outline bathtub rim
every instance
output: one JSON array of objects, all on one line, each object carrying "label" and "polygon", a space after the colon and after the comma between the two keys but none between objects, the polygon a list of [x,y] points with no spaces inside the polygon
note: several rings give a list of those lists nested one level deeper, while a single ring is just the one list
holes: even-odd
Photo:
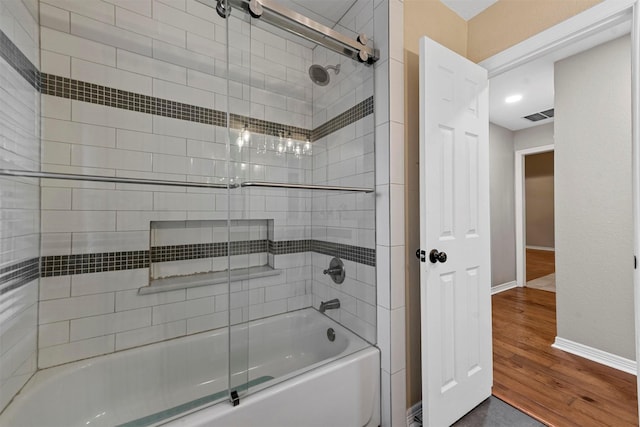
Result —
[{"label": "bathtub rim", "polygon": [[[66,375],[75,373],[115,359],[125,359],[137,354],[143,354],[156,348],[160,349],[164,346],[197,341],[227,334],[230,328],[224,327],[179,337],[167,340],[143,345],[112,353],[105,354],[75,361],[38,370],[25,385],[13,398],[0,414],[0,421],[8,413],[15,412],[9,408],[22,404],[23,399],[28,399],[30,394]],[[255,326],[301,316],[310,316],[320,324],[322,328],[331,327],[349,336],[347,347],[337,354],[280,376],[251,388],[249,394],[240,395],[244,399],[282,383],[287,382],[369,348],[377,348],[376,346],[330,317],[319,312],[313,307],[307,307],[293,311],[277,314],[230,326],[235,326],[248,329]],[[159,425],[224,403],[229,400],[223,398],[177,415],[154,425]],[[229,373],[227,368],[223,375],[228,380]],[[228,342],[228,336],[224,339]],[[227,354],[224,350],[221,354]]]}]

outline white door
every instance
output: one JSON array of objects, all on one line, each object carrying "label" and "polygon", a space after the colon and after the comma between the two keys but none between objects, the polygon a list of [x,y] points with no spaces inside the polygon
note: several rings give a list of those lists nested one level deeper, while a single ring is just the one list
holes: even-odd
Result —
[{"label": "white door", "polygon": [[[421,325],[423,418],[425,426],[438,427],[450,425],[491,395],[492,367],[490,272],[488,105],[488,83],[486,70],[425,37],[421,39],[420,60],[420,241],[425,260],[421,264]],[[440,254],[430,261],[430,252],[435,249]]]}]

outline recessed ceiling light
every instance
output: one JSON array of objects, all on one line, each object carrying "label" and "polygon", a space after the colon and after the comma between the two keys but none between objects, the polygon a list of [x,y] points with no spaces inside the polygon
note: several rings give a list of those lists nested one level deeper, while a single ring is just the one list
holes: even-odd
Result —
[{"label": "recessed ceiling light", "polygon": [[519,102],[524,97],[520,94],[515,94],[505,98],[505,103],[509,103],[507,104]]}]

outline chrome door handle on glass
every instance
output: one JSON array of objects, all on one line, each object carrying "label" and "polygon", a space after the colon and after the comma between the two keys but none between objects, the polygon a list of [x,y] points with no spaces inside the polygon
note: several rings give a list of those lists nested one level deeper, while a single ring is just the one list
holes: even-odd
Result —
[{"label": "chrome door handle on glass", "polygon": [[438,263],[436,262],[445,263],[447,260],[447,254],[444,252],[440,252],[436,249],[432,249],[429,254],[429,258],[431,263]]}]

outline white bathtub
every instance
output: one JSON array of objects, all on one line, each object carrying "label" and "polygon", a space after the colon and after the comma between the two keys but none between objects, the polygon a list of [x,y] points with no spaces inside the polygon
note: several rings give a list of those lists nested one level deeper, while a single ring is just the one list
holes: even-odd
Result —
[{"label": "white bathtub", "polygon": [[[231,352],[232,382],[240,391],[240,404],[234,407],[229,403],[226,392],[228,381],[226,350],[229,346],[227,329],[199,334],[38,371],[0,417],[0,426],[6,427],[141,426],[162,425],[181,426],[378,426],[380,421],[379,408],[379,354],[377,349],[314,309],[307,309],[252,322],[248,325],[232,327]],[[335,329],[335,342],[327,338],[327,328]],[[250,387],[248,396],[243,388],[247,383]]]}]

